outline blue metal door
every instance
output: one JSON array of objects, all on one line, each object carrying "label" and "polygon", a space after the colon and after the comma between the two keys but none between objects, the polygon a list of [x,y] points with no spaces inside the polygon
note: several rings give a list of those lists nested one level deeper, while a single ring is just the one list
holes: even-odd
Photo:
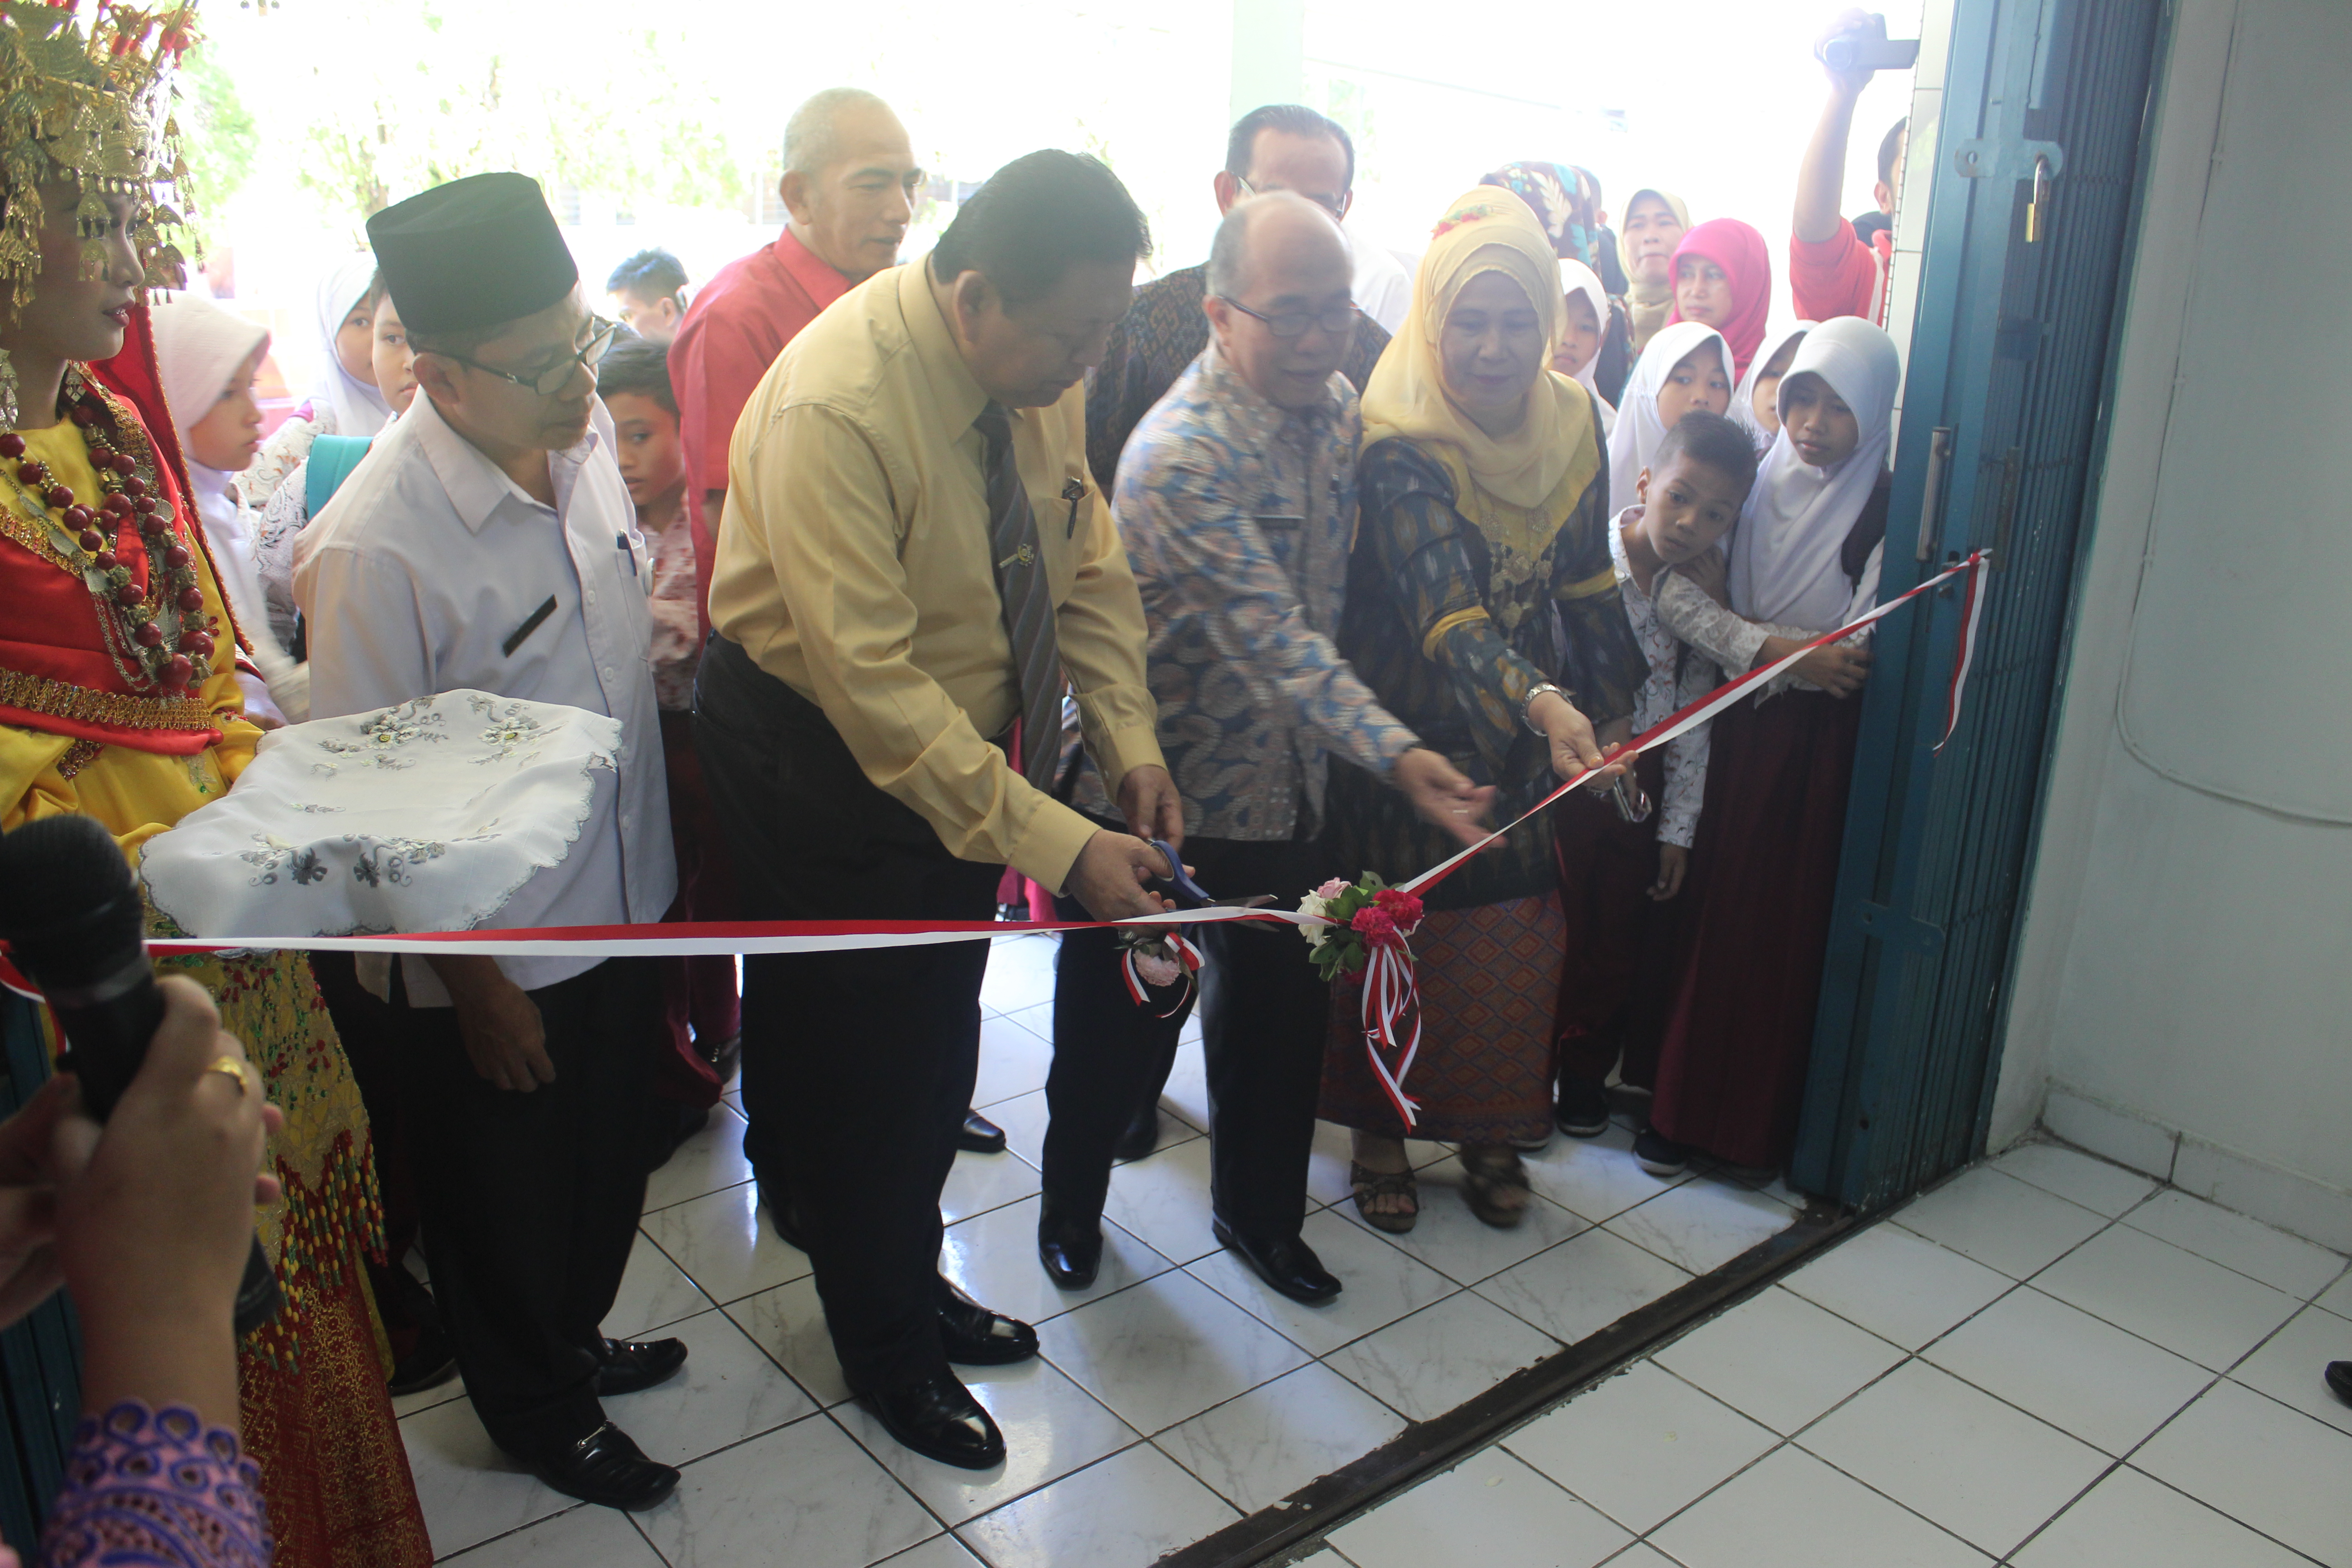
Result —
[{"label": "blue metal door", "polygon": [[1940,757],[1929,751],[1940,733],[1959,609],[1950,590],[1881,635],[1865,704],[1805,1107],[1790,1174],[1798,1187],[1868,1208],[1895,1201],[1982,1152],[2021,888],[2038,807],[2053,689],[2060,674],[2083,521],[2102,446],[2104,395],[2127,268],[2151,78],[2169,8],[2165,0],[1958,0],[1937,142],[1918,306],[1908,364],[1884,578],[1890,596],[1979,545],[1997,552],[1962,727]]}]

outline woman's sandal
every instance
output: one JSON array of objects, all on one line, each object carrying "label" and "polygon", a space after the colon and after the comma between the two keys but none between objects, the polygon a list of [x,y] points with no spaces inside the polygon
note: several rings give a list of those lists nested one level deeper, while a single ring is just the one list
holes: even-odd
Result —
[{"label": "woman's sandal", "polygon": [[[1477,1219],[1496,1228],[1513,1228],[1524,1220],[1528,1205],[1529,1180],[1517,1152],[1507,1147],[1488,1150],[1462,1149],[1459,1155],[1465,1200]],[[1507,1191],[1523,1194],[1516,1204],[1507,1204],[1501,1200]]]},{"label": "woman's sandal", "polygon": [[[1350,1177],[1353,1197],[1359,1214],[1367,1224],[1390,1234],[1402,1234],[1412,1230],[1418,1215],[1417,1182],[1411,1169],[1396,1172],[1378,1172],[1351,1161]],[[1375,1212],[1367,1205],[1370,1199],[1401,1195],[1412,1205],[1402,1212]]]}]

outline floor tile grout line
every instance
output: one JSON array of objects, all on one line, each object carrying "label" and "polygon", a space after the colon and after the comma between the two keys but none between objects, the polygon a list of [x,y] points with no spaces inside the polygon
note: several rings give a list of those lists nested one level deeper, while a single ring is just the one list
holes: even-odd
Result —
[{"label": "floor tile grout line", "polygon": [[[2121,1213],[2110,1217],[2111,1223],[2123,1225],[2139,1234],[2162,1241],[2180,1250],[2287,1295],[2295,1296],[2295,1292],[2273,1284],[2220,1259],[2210,1258],[2138,1226],[2129,1224],[2129,1216],[2146,1208],[2157,1199],[2168,1193],[2179,1193],[2200,1203],[2209,1205],[2223,1213],[2250,1222],[2344,1259],[2344,1266],[2314,1295],[2300,1298],[2307,1304],[2317,1305],[2317,1298],[2342,1281],[2347,1273],[2352,1273],[2352,1259],[2336,1248],[2222,1204],[2204,1195],[2191,1192],[2174,1184],[2113,1163],[2063,1142],[2021,1144],[2014,1147],[2044,1146],[2063,1149],[2131,1173],[2155,1184],[2149,1192],[2126,1207]],[[2041,1191],[2084,1207],[2089,1207],[2030,1178],[2003,1170],[2004,1174],[2034,1186]],[[2003,1156],[1995,1157],[1971,1168],[1999,1168],[1998,1160]]]},{"label": "floor tile grout line", "polygon": [[[2316,1295],[2306,1297],[2300,1296],[2297,1292],[2274,1284],[2270,1281],[2250,1273],[2243,1269],[2174,1241],[2155,1232],[2129,1223],[2128,1212],[2116,1217],[2115,1223],[2151,1239],[2164,1242],[2177,1249],[2258,1284],[2300,1301],[2305,1305],[2316,1304]],[[2323,1294],[2343,1277],[2340,1269],[2337,1275],[2331,1278],[2328,1283],[2321,1288],[2319,1294]],[[2282,1235],[2288,1236],[2294,1239],[2305,1241],[2308,1246],[2320,1247],[2319,1243],[2308,1242],[2307,1238],[2294,1237],[2294,1233],[2282,1231]],[[2219,1205],[2212,1205],[2225,1214],[2237,1215],[2238,1211],[2230,1210]],[[2334,1249],[2322,1247],[2321,1250],[2332,1253]],[[2151,1200],[2161,1194],[2150,1194]],[[2238,1215],[2251,1220],[2252,1216]],[[2264,1223],[2255,1219],[2254,1224]],[[2200,1202],[2210,1202],[2200,1198]],[[2273,1230],[2279,1228],[2273,1226]],[[2196,1194],[2187,1194],[2192,1196]]]}]

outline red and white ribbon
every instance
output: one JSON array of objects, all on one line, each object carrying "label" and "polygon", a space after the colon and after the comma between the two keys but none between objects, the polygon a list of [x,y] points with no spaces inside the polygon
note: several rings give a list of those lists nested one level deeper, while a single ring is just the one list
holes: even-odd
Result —
[{"label": "red and white ribbon", "polygon": [[[1190,998],[1196,975],[1204,962],[1202,955],[1180,930],[1170,933],[1164,940],[1167,945],[1173,949],[1183,988],[1168,1008],[1156,1014],[1163,1019],[1172,1016]],[[1121,963],[1122,976],[1132,1001],[1136,1005],[1143,1006],[1149,1004],[1149,988],[1138,969],[1139,951],[1129,946],[1123,953]]]},{"label": "red and white ribbon", "polygon": [[[1041,922],[886,921],[740,921],[607,925],[332,937],[300,935],[155,939],[146,945],[156,956],[278,950],[433,953],[502,957],[655,957],[800,952],[926,945],[1033,932],[1096,929],[1108,925],[1178,927],[1234,919],[1313,927],[1333,923],[1327,918],[1276,908],[1209,907],[1112,921]],[[1790,668],[1811,649],[1849,637],[1916,597],[1964,574],[1969,579],[1960,640],[1948,689],[1946,742],[1957,727],[1982,611],[1981,576],[1990,555],[1980,550],[1845,626],[1821,635],[1785,658],[1745,673],[1652,727],[1610,759],[1627,762],[1690,731]],[[1374,1056],[1383,1087],[1410,1126],[1414,1106],[1402,1087],[1421,1039],[1411,953],[1399,942],[1393,955],[1386,946],[1373,949],[1368,961],[1364,1019],[1368,1037],[1403,1053],[1393,1074]],[[1597,770],[1587,769],[1561,784],[1523,816],[1401,886],[1416,893],[1436,884],[1480,851],[1582,784]],[[1198,969],[1200,954],[1179,931],[1170,933],[1190,968]],[[0,983],[25,989],[0,962]]]},{"label": "red and white ribbon", "polygon": [[[1417,1125],[1417,1103],[1404,1092],[1403,1084],[1420,1046],[1422,1029],[1412,957],[1402,932],[1395,937],[1369,946],[1365,971],[1361,1013],[1368,1058],[1375,1075],[1408,1130]],[[1383,1049],[1402,1053],[1393,1073],[1381,1055]]]},{"label": "red and white ribbon", "polygon": [[[1963,689],[1972,657],[1976,623],[1981,614],[1978,581],[1990,559],[1989,552],[1979,551],[1839,628],[1820,635],[1776,662],[1754,668],[1664,719],[1611,755],[1603,766],[1628,762],[1695,729],[1787,671],[1815,648],[1845,639],[1913,599],[1964,574],[1969,580],[1963,634],[1948,690],[1946,740],[1957,726]],[[1416,894],[1436,884],[1489,846],[1583,784],[1601,769],[1589,767],[1563,782],[1524,814],[1476,843],[1399,886]]]}]

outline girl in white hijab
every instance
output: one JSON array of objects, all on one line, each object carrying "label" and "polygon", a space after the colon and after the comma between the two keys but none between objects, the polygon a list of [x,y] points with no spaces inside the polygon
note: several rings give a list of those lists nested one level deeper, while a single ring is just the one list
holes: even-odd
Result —
[{"label": "girl in white hijab", "polygon": [[1601,279],[1588,265],[1565,258],[1559,262],[1564,291],[1564,316],[1560,341],[1551,362],[1551,369],[1578,381],[1591,395],[1599,417],[1604,440],[1614,429],[1617,409],[1601,394],[1596,374],[1611,321],[1610,303]]},{"label": "girl in white hijab", "polygon": [[305,460],[312,439],[323,434],[371,438],[392,418],[392,407],[377,386],[373,372],[373,315],[382,294],[372,253],[359,253],[338,263],[320,280],[315,300],[316,352],[320,367],[305,404],[272,435],[239,483],[247,500],[257,510],[264,508],[286,476]]},{"label": "girl in white hijab", "polygon": [[314,417],[322,407],[331,409],[332,424],[322,426],[319,433],[373,437],[391,417],[391,409],[375,384],[370,363],[372,337],[369,310],[376,294],[376,268],[372,253],[358,253],[339,263],[320,281],[315,300],[320,368],[310,395]]},{"label": "girl in white hijab", "polygon": [[178,294],[152,308],[152,321],[160,377],[192,483],[192,498],[233,614],[252,645],[252,658],[262,677],[242,676],[249,714],[297,723],[308,716],[308,673],[283,650],[270,631],[247,511],[233,476],[250,465],[260,445],[261,413],[252,387],[270,340],[266,329],[205,299]]},{"label": "girl in white hijab", "polygon": [[1728,572],[1731,607],[1748,620],[1792,625],[1815,634],[1842,625],[1874,603],[1883,543],[1871,550],[1858,574],[1843,562],[1848,539],[1887,469],[1894,405],[1901,373],[1900,356],[1885,331],[1858,318],[1842,318],[1811,330],[1801,343],[1779,390],[1780,431],[1764,459],[1734,536]]},{"label": "girl in white hijab", "polygon": [[1661,329],[1651,340],[1627,381],[1609,444],[1611,516],[1637,502],[1637,481],[1666,431],[1693,407],[1725,416],[1728,412],[1737,381],[1730,348],[1718,331],[1704,323],[1685,321]]},{"label": "girl in white hijab", "polygon": [[1799,343],[1816,323],[1800,321],[1767,334],[1735,395],[1730,416],[1748,434],[1759,458],[1769,450],[1780,427],[1777,405],[1779,385],[1788,372]]},{"label": "girl in white hijab", "polygon": [[[1869,652],[1839,643],[1811,651],[1782,688],[1731,708],[1714,720],[1706,796],[1691,860],[1697,896],[1683,916],[1649,1121],[1635,1142],[1636,1160],[1655,1174],[1678,1172],[1695,1148],[1735,1166],[1779,1166],[1790,1152],[1802,1095],[1830,919]],[[1864,612],[1876,598],[1886,507],[1886,468],[1901,364],[1892,340],[1873,323],[1843,317],[1811,329],[1801,342],[1778,392],[1780,426],[1732,536],[1726,605],[1675,570],[1654,600],[1662,624],[1735,674],[1777,658]]]}]

